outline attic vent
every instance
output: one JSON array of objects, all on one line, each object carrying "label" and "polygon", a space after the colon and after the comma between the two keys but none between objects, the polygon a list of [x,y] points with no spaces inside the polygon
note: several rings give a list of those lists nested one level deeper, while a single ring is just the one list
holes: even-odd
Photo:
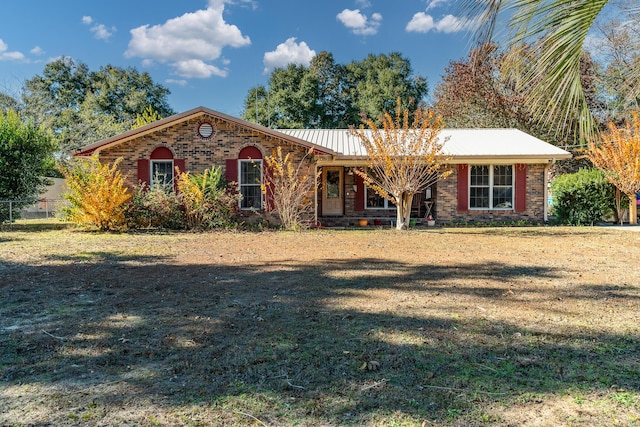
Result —
[{"label": "attic vent", "polygon": [[200,138],[205,139],[211,139],[215,132],[215,128],[213,124],[209,122],[199,122],[197,128],[197,133]]}]

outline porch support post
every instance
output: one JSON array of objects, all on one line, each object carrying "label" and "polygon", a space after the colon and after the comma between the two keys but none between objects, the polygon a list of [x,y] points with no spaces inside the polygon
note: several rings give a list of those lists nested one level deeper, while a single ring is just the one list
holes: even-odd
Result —
[{"label": "porch support post", "polygon": [[548,176],[551,166],[555,163],[555,159],[553,159],[545,165],[544,171],[543,186],[544,186],[543,193],[543,199],[544,197],[543,206],[543,220],[545,223],[548,222],[548,212],[549,208],[548,203],[548,198],[549,194],[548,187],[549,178]]},{"label": "porch support post", "polygon": [[318,168],[317,161],[314,165],[314,173],[315,181],[316,185],[314,191],[314,218],[315,224],[317,224],[318,218],[318,184],[317,186],[318,178]]}]

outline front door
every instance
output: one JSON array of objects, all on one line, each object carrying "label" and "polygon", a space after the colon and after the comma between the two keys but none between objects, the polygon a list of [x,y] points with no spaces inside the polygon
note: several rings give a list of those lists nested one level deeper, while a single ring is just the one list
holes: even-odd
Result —
[{"label": "front door", "polygon": [[343,167],[324,167],[323,172],[322,210],[323,215],[343,215],[344,198],[343,193]]}]

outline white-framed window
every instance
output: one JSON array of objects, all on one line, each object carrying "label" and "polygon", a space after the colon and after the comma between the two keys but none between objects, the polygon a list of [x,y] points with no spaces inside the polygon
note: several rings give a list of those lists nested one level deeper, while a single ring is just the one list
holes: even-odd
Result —
[{"label": "white-framed window", "polygon": [[262,209],[262,191],[261,187],[263,174],[262,173],[262,160],[243,160],[239,160],[239,185],[242,198],[240,202],[240,207],[243,209]]},{"label": "white-framed window", "polygon": [[469,175],[469,209],[513,209],[514,203],[514,182],[513,165],[471,165]]},{"label": "white-framed window", "polygon": [[173,160],[151,160],[150,165],[150,186],[158,185],[162,186],[173,187],[174,171],[174,165]]},{"label": "white-framed window", "polygon": [[387,199],[381,196],[374,190],[370,188],[365,184],[365,209],[395,209],[396,207],[394,203]]}]

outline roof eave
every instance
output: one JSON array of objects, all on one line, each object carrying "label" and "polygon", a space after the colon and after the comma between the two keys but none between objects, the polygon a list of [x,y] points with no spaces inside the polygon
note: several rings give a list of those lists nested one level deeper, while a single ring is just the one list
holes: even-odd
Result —
[{"label": "roof eave", "polygon": [[290,136],[269,128],[240,119],[203,107],[196,107],[194,109],[181,113],[172,116],[100,141],[86,146],[78,150],[74,155],[78,157],[88,157],[103,150],[139,137],[155,132],[201,115],[206,114],[221,120],[229,122],[239,126],[263,133],[273,138],[297,144],[318,152],[334,155],[339,154],[330,149],[316,145],[304,140]]}]

